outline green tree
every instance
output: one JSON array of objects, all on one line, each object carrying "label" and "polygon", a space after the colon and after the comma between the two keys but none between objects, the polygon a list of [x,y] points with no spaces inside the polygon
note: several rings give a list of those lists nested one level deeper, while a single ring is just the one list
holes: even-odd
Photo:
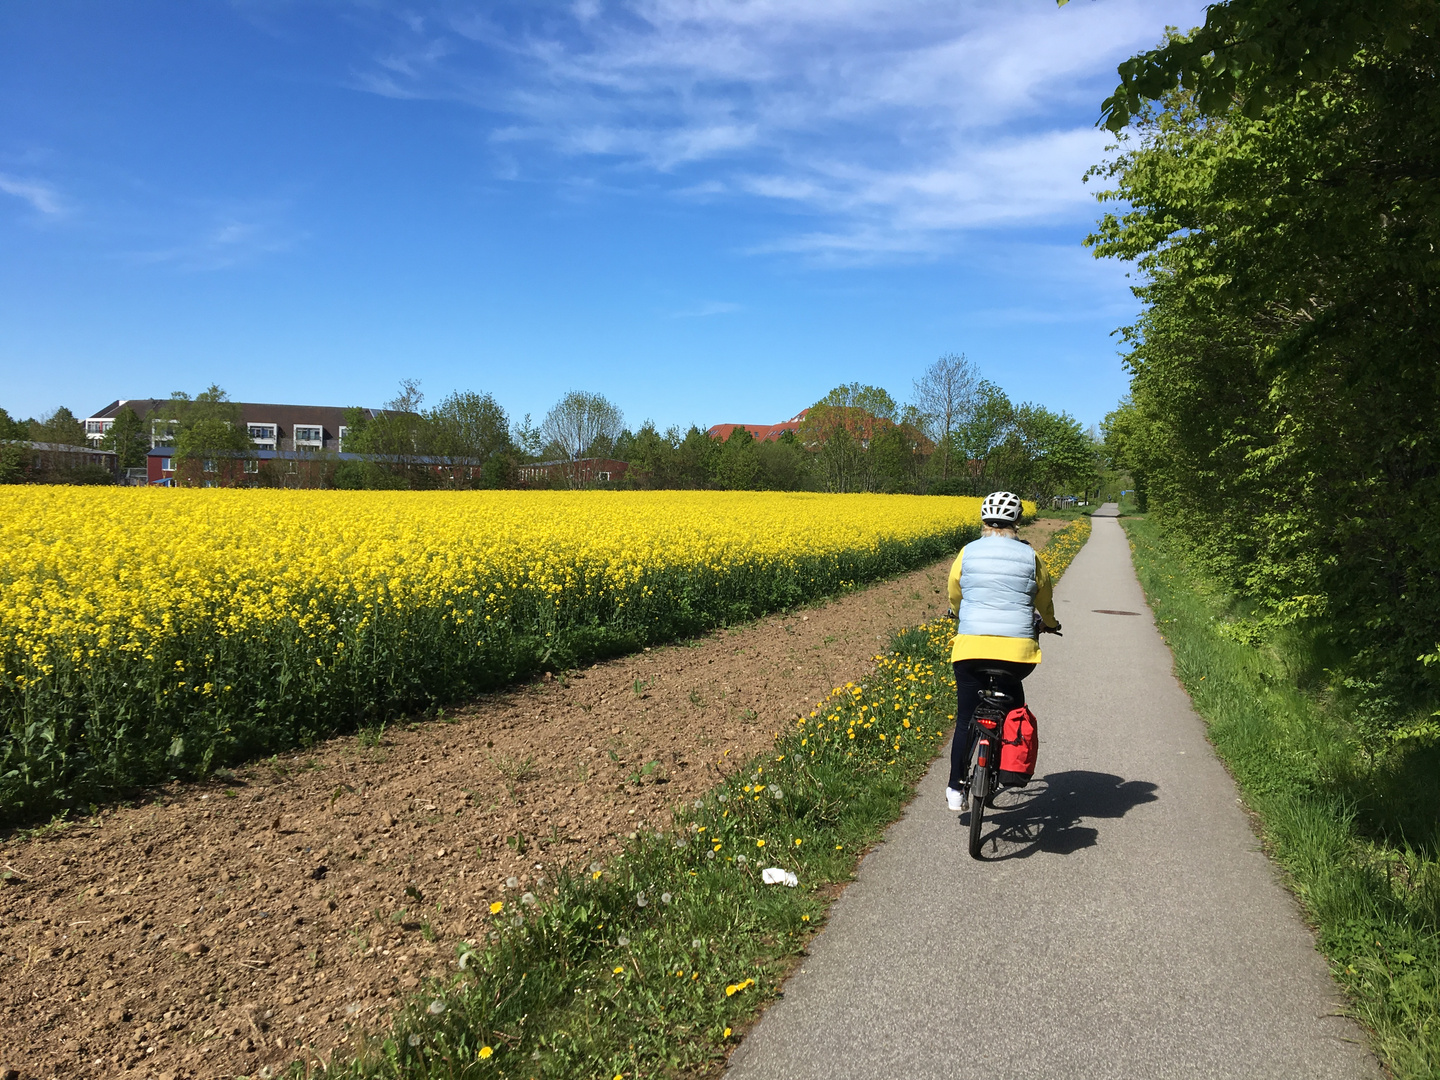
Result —
[{"label": "green tree", "polygon": [[950,475],[955,432],[969,417],[975,406],[975,399],[980,380],[975,366],[962,354],[946,354],[937,359],[914,384],[916,420],[935,447],[932,463],[939,478],[945,481]]},{"label": "green tree", "polygon": [[68,408],[61,406],[41,421],[28,421],[30,441],[76,446],[88,446],[83,425]]},{"label": "green tree", "polygon": [[[1440,455],[1437,450],[1440,267],[1433,258],[1440,226],[1440,86],[1434,78],[1439,50],[1430,15],[1416,21],[1403,49],[1372,39],[1342,63],[1321,63],[1299,83],[1284,82],[1285,66],[1254,69],[1222,112],[1206,75],[1141,111],[1117,158],[1097,174],[1114,182],[1103,197],[1122,206],[1103,217],[1090,241],[1099,255],[1136,261],[1144,310],[1127,334],[1133,413],[1125,418],[1125,453],[1144,476],[1150,506],[1224,582],[1259,605],[1265,620],[1333,638],[1361,678],[1388,678],[1417,692],[1440,676],[1440,666],[1418,663],[1440,638],[1440,520]],[[1294,91],[1266,104],[1286,84]]]},{"label": "green tree", "polygon": [[798,433],[801,443],[814,455],[816,472],[826,489],[839,492],[872,490],[876,483],[875,463],[870,451],[872,439],[896,425],[900,410],[891,395],[882,388],[852,383],[837,387],[809,408]]},{"label": "green tree", "polygon": [[566,479],[573,487],[578,482],[578,475],[573,468],[574,463],[596,450],[608,451],[623,429],[623,415],[617,407],[601,394],[579,391],[568,392],[548,413],[540,429],[548,445],[554,446],[572,465]]},{"label": "green tree", "polygon": [[373,415],[359,409],[347,410],[345,452],[363,455],[369,460],[343,463],[336,470],[336,486],[392,489],[409,488],[424,489],[437,485],[435,473],[421,458],[435,454],[436,430],[423,410],[424,395],[417,379],[402,379],[395,397]]},{"label": "green tree", "polygon": [[1111,131],[1120,132],[1151,103],[1185,89],[1201,115],[1260,118],[1268,106],[1292,104],[1294,98],[1349,72],[1360,56],[1412,69],[1426,69],[1433,61],[1433,46],[1440,23],[1440,8],[1430,0],[1250,0],[1223,0],[1207,5],[1205,24],[1188,35],[1171,34],[1162,45],[1124,61],[1119,68],[1120,86],[1102,105],[1103,122]]},{"label": "green tree", "polygon": [[171,417],[177,422],[174,439],[175,475],[182,485],[193,486],[239,482],[243,477],[243,455],[254,448],[243,421],[239,405],[230,400],[226,391],[213,384],[192,399],[183,391],[174,391],[168,404]]},{"label": "green tree", "polygon": [[804,450],[795,432],[785,431],[776,439],[755,443],[755,451],[760,467],[758,487],[764,490],[775,490],[788,491],[809,489],[812,485],[813,476],[810,457]]},{"label": "green tree", "polygon": [[1146,446],[1146,438],[1153,430],[1139,411],[1132,397],[1128,395],[1102,421],[1103,447],[1109,468],[1119,474],[1129,476],[1133,487],[1137,509],[1144,513],[1148,508],[1148,486],[1145,462],[1154,456],[1154,451]]},{"label": "green tree", "polygon": [[23,482],[25,478],[25,461],[26,451],[14,441],[2,441],[0,445],[0,484],[10,484]]},{"label": "green tree", "polygon": [[753,434],[745,427],[739,426],[734,428],[728,437],[721,443],[714,469],[714,479],[720,487],[730,490],[755,490],[761,486],[762,467]]},{"label": "green tree", "polygon": [[114,421],[101,442],[102,448],[116,452],[119,469],[143,468],[150,446],[149,427],[133,409],[126,407],[116,414]]},{"label": "green tree", "polygon": [[677,465],[676,474],[680,487],[699,489],[713,485],[720,452],[720,443],[710,438],[707,432],[693,425],[687,431],[676,452]]},{"label": "green tree", "polygon": [[0,441],[11,440],[29,440],[30,422],[12,419],[6,410],[0,407]]},{"label": "green tree", "polygon": [[636,433],[625,433],[616,448],[616,456],[630,464],[629,480],[634,485],[660,489],[679,486],[679,465],[677,454],[680,437],[677,428],[672,428],[663,434],[658,431],[653,421],[647,420]]},{"label": "green tree", "polygon": [[[422,414],[422,424],[416,440],[424,454],[447,459],[457,483],[470,483],[476,486],[503,486],[514,471],[514,448],[510,439],[508,416],[491,394],[456,391],[447,397],[434,409]],[[487,471],[485,467],[495,458],[506,458],[507,462],[498,462]]]}]

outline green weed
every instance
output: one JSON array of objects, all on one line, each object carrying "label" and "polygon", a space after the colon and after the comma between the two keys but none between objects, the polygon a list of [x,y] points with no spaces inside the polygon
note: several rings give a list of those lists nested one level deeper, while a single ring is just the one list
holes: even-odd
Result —
[{"label": "green weed", "polygon": [[[951,694],[944,652],[950,626],[903,633],[859,695],[840,689],[776,740],[774,747],[703,798],[682,807],[662,830],[642,829],[610,862],[554,875],[552,896],[542,905],[494,900],[491,922],[477,943],[456,945],[457,973],[433,982],[351,1061],[332,1061],[327,1077],[474,1077],[537,1077],[668,1075],[717,1069],[736,1030],[774,996],[792,958],[801,952],[823,917],[833,883],[849,879],[859,856],[894,819],[945,738]],[[797,873],[802,885],[794,889],[761,884],[760,871],[772,865]],[[298,1062],[291,1075],[306,1075]]]},{"label": "green weed", "polygon": [[1373,1031],[1375,1048],[1396,1077],[1419,1079],[1440,1076],[1440,744],[1432,740],[1382,738],[1351,687],[1326,688],[1322,673],[1326,665],[1315,644],[1299,637],[1278,640],[1227,631],[1244,614],[1166,544],[1153,521],[1125,520],[1142,585],[1174,655],[1176,671],[1208,725],[1209,735],[1259,819],[1264,841],[1316,927],[1319,945],[1351,999],[1353,1014]]}]

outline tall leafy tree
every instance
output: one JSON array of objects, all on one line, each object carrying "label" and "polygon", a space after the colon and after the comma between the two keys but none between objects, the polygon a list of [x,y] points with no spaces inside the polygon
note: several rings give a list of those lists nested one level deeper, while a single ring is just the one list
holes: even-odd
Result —
[{"label": "tall leafy tree", "polygon": [[140,468],[144,466],[150,445],[149,427],[133,409],[126,407],[116,414],[114,421],[102,440],[102,448],[116,452],[118,464],[121,469]]},{"label": "tall leafy tree", "polygon": [[[1282,4],[1258,1],[1212,5],[1213,24],[1231,34],[1172,38],[1126,75],[1119,93],[1136,122],[1103,176],[1113,183],[1103,196],[1116,204],[1090,239],[1098,254],[1137,262],[1143,315],[1127,332],[1133,400],[1119,426],[1129,461],[1145,478],[1150,505],[1229,584],[1259,604],[1265,620],[1332,637],[1352,659],[1357,678],[1382,678],[1416,691],[1440,674],[1417,661],[1440,641],[1440,584],[1431,568],[1440,562],[1440,460],[1436,443],[1440,402],[1440,267],[1433,254],[1440,239],[1440,58],[1432,4]],[[1239,57],[1235,75],[1212,71],[1216,58]]]},{"label": "tall leafy tree", "polygon": [[6,410],[0,407],[0,441],[9,440],[29,440],[29,422],[13,419]]},{"label": "tall leafy tree", "polygon": [[933,461],[941,480],[947,479],[951,472],[952,437],[973,411],[980,379],[977,369],[963,354],[941,355],[914,383],[913,397],[920,425],[936,448]]},{"label": "tall leafy tree", "polygon": [[170,417],[177,421],[174,442],[177,476],[182,484],[193,485],[214,482],[232,482],[242,475],[241,455],[254,446],[242,421],[240,406],[229,399],[228,392],[213,384],[193,398],[181,390],[172,394],[169,406]]},{"label": "tall leafy tree", "polygon": [[798,432],[800,440],[815,456],[816,467],[827,489],[841,492],[870,490],[874,483],[873,462],[869,452],[871,442],[877,435],[894,426],[900,411],[892,396],[882,388],[853,383],[837,387],[809,408]]},{"label": "tall leafy tree", "polygon": [[29,421],[29,437],[32,441],[74,446],[88,446],[82,422],[67,408],[61,406],[41,421]]},{"label": "tall leafy tree", "polygon": [[572,464],[567,476],[572,485],[577,482],[577,474],[573,467],[574,463],[587,455],[598,441],[612,445],[623,429],[623,415],[618,407],[600,394],[580,391],[568,392],[548,413],[540,429],[543,436]]},{"label": "tall leafy tree", "polygon": [[421,440],[429,453],[443,457],[458,465],[473,467],[482,466],[494,457],[511,452],[508,416],[491,394],[457,391],[448,396],[434,409],[424,414],[427,430]]}]

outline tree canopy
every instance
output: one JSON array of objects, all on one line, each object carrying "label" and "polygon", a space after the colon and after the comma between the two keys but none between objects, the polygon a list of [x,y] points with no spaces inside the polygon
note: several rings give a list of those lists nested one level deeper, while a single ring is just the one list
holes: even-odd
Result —
[{"label": "tree canopy", "polygon": [[[1440,225],[1440,89],[1431,5],[1381,3],[1351,15],[1334,4],[1215,4],[1212,19],[1232,19],[1236,39],[1271,41],[1228,82],[1207,68],[1154,103],[1142,104],[1115,160],[1097,173],[1112,184],[1102,197],[1113,205],[1089,240],[1098,255],[1135,261],[1143,315],[1125,331],[1133,395],[1107,422],[1107,441],[1143,482],[1151,505],[1225,581],[1260,605],[1265,622],[1334,635],[1352,658],[1357,678],[1386,677],[1413,688],[1440,672],[1417,659],[1437,651],[1440,478],[1435,445],[1440,402],[1440,265],[1434,258]],[[1172,38],[1165,63],[1193,55]],[[1382,30],[1399,26],[1402,12],[1409,30],[1386,44]],[[1141,96],[1167,84],[1131,80]],[[1276,27],[1296,29],[1293,46]],[[1229,86],[1228,108],[1215,88]]]}]

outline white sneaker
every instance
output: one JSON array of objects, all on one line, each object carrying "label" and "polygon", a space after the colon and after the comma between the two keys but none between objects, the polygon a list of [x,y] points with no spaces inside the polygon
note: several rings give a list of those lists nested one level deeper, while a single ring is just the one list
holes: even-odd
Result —
[{"label": "white sneaker", "polygon": [[968,802],[967,793],[965,790],[957,790],[948,786],[946,792],[947,806],[949,811],[958,813],[964,811]]}]

